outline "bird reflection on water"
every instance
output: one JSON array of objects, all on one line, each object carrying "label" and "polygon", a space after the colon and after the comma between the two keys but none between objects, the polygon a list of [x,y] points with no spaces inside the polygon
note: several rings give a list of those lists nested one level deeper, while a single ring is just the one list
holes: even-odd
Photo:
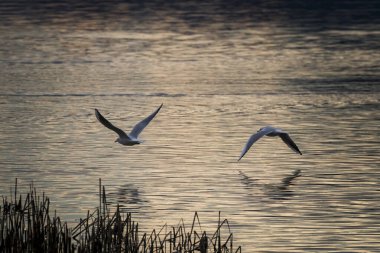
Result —
[{"label": "bird reflection on water", "polygon": [[239,169],[239,174],[241,177],[241,181],[247,188],[251,188],[253,187],[255,183],[254,182],[258,180],[256,179],[254,179],[248,176],[243,172],[240,170]]},{"label": "bird reflection on water", "polygon": [[242,183],[248,190],[252,190],[254,187],[258,188],[271,198],[276,199],[286,199],[293,196],[293,191],[289,189],[289,186],[293,185],[293,183],[294,179],[301,176],[301,170],[297,169],[292,172],[293,173],[283,178],[280,183],[270,184],[266,184],[260,183],[259,184],[258,179],[254,179],[250,177],[240,170],[239,169],[239,174],[241,177],[240,179]]},{"label": "bird reflection on water", "polygon": [[112,203],[114,202],[119,204],[119,206],[123,209],[128,209],[128,211],[137,210],[142,208],[148,201],[144,200],[140,193],[140,191],[138,187],[131,183],[127,183],[123,185],[122,185],[117,188],[117,192],[111,191],[111,192],[107,194],[111,204]]}]

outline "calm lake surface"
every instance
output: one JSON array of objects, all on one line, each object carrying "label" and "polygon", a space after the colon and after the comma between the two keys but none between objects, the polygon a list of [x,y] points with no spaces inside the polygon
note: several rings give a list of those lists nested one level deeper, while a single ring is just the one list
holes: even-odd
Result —
[{"label": "calm lake surface", "polygon": [[[140,225],[148,231],[166,224],[177,225],[182,217],[187,224],[191,224],[194,212],[198,211],[202,227],[210,233],[215,231],[219,213],[229,220],[234,237],[234,244],[242,246],[244,252],[379,252],[380,238],[380,9],[378,1],[258,1],[249,3],[216,1],[211,4],[191,1],[182,4],[170,1],[158,1],[153,3],[112,1],[96,5],[86,1],[30,3],[15,1],[1,1],[0,9],[0,196],[10,196],[16,177],[21,191],[25,193],[31,183],[50,197],[52,206],[63,219],[74,224],[98,205],[98,180],[102,179],[110,206],[120,203],[125,211],[131,212]],[[115,125],[129,131],[136,123],[155,110],[162,102],[163,108],[142,134],[143,144],[127,148],[114,142],[116,135],[101,125],[93,115],[96,107]],[[248,137],[266,124],[287,130],[304,154],[296,155],[278,138],[265,138],[256,143],[238,164],[237,159]],[[300,170],[299,177],[290,178]]]}]

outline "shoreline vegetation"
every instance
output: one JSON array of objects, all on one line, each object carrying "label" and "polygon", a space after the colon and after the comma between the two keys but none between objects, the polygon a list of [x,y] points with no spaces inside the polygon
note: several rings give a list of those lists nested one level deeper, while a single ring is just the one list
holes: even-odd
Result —
[{"label": "shoreline vegetation", "polygon": [[202,230],[197,212],[195,212],[191,227],[186,227],[183,221],[176,227],[163,226],[160,230],[153,229],[150,234],[141,232],[137,222],[133,221],[131,213],[122,213],[118,204],[114,212],[110,211],[106,201],[106,191],[99,178],[99,205],[92,213],[88,211],[86,218],[80,220],[78,224],[71,229],[55,212],[51,214],[49,198],[44,194],[38,195],[36,189],[31,185],[26,196],[17,193],[17,180],[16,178],[14,193],[10,201],[3,195],[0,207],[0,252],[8,253],[19,252],[49,252],[63,252],[67,253],[74,252],[82,253],[93,252],[104,252],[151,253],[155,252],[170,253],[194,252],[237,253],[242,251],[240,245],[234,250],[233,239],[228,220],[222,220],[219,213],[217,230],[210,234]]}]

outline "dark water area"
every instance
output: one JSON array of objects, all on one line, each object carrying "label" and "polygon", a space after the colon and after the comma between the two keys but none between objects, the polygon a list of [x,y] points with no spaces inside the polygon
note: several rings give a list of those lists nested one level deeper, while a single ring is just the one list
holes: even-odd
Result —
[{"label": "dark water area", "polygon": [[[203,227],[215,227],[219,210],[229,221],[236,245],[242,245],[245,252],[377,252],[380,247],[380,173],[379,150],[380,136],[380,1],[293,1],[32,1],[0,1],[0,196],[10,196],[14,182],[18,178],[20,192],[26,192],[31,182],[50,197],[53,207],[63,219],[74,225],[98,204],[98,179],[102,178],[111,208],[120,203],[124,212],[132,212],[143,229],[150,231],[165,224],[176,225],[182,217],[189,224],[197,210]],[[116,135],[98,122],[94,114],[94,107],[118,127],[128,130],[162,103],[164,107],[142,134],[143,144],[127,148],[114,142]],[[268,124],[288,131],[301,150],[302,156],[295,154],[278,138],[264,138],[257,142],[241,161],[237,160],[244,145],[250,135]]]},{"label": "dark water area", "polygon": [[[39,20],[50,17],[52,18],[67,17],[76,13],[80,12],[82,19],[91,18],[84,13],[99,15],[104,14],[104,18],[113,19],[111,14],[125,14],[123,7],[129,10],[128,16],[132,14],[137,19],[148,19],[159,15],[164,12],[177,16],[183,13],[182,20],[188,21],[189,25],[195,26],[210,25],[210,21],[213,21],[212,17],[208,17],[204,14],[209,14],[218,15],[226,21],[237,22],[247,20],[254,21],[286,23],[292,23],[300,27],[305,26],[312,26],[319,27],[318,30],[335,26],[345,26],[365,24],[373,24],[379,22],[379,2],[374,0],[355,1],[339,0],[325,1],[303,1],[299,0],[281,1],[276,0],[266,1],[225,1],[221,0],[213,1],[187,1],[183,2],[175,1],[123,1],[119,0],[113,1],[47,1],[24,1],[16,0],[14,1],[1,1],[2,13],[6,16],[16,16]],[[118,13],[115,9],[119,9]]]}]

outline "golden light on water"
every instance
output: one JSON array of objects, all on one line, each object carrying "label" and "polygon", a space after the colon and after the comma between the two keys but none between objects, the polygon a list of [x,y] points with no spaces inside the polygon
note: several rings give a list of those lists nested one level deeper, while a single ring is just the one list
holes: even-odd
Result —
[{"label": "golden light on water", "polygon": [[[321,28],[315,12],[282,6],[277,13],[271,0],[268,5],[259,5],[249,8],[243,2],[226,12],[223,6],[193,6],[162,8],[121,3],[114,6],[105,3],[103,7],[61,11],[55,14],[38,5],[31,14],[48,13],[43,15],[27,15],[16,11],[22,7],[0,5],[3,21],[0,25],[0,40],[4,50],[0,50],[0,143],[0,192],[6,195],[17,176],[21,192],[31,181],[50,196],[53,206],[64,219],[74,223],[98,204],[97,188],[100,177],[106,188],[112,206],[118,201],[126,211],[131,211],[144,229],[157,228],[166,223],[177,224],[181,217],[190,222],[197,210],[205,227],[214,225],[219,210],[229,221],[237,244],[260,251],[294,252],[308,250],[356,251],[377,249],[378,200],[378,113],[379,97],[378,78],[379,58],[377,24],[369,14],[367,27],[349,22],[345,11],[336,14],[345,24],[328,23]],[[94,117],[94,108],[98,108],[118,127],[128,130],[162,102],[164,107],[142,134],[143,144],[133,147],[125,147],[114,143],[115,133],[103,127]],[[278,138],[262,138],[238,164],[237,160],[248,137],[266,124],[287,130],[304,154],[296,155]],[[315,7],[318,13],[326,14],[322,5]]]}]

